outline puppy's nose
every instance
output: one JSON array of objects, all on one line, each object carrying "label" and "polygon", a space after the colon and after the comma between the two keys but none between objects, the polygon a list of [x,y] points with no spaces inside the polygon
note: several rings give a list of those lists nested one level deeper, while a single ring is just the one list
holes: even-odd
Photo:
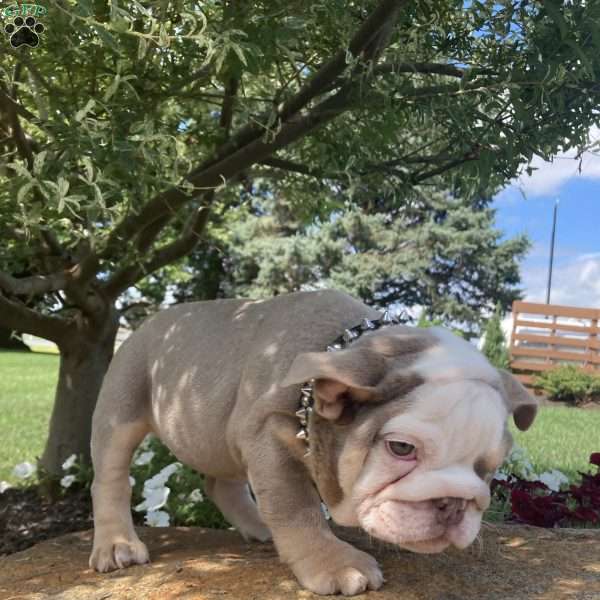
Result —
[{"label": "puppy's nose", "polygon": [[465,499],[457,498],[440,498],[432,501],[436,510],[436,518],[439,523],[447,526],[458,525],[463,519],[467,502]]}]

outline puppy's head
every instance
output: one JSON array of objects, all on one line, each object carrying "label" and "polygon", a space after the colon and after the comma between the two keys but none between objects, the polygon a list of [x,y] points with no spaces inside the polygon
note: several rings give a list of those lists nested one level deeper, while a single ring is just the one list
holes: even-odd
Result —
[{"label": "puppy's head", "polygon": [[306,353],[296,358],[285,380],[286,385],[314,379],[314,410],[310,430],[313,475],[317,486],[335,522],[348,526],[360,526],[373,536],[417,552],[438,552],[451,545],[463,548],[472,543],[479,531],[482,515],[490,501],[489,482],[510,449],[512,440],[506,424],[511,414],[519,430],[525,430],[533,423],[537,408],[536,401],[509,373],[497,370],[470,344],[440,328],[422,329],[394,327],[365,335],[349,348],[338,352]]}]

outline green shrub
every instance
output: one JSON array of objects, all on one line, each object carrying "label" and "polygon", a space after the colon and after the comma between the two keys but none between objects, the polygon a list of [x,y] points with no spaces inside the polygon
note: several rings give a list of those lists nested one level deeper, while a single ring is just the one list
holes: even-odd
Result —
[{"label": "green shrub", "polygon": [[[136,521],[152,526],[197,526],[226,529],[229,525],[218,509],[204,494],[204,477],[191,468],[178,462],[176,457],[153,435],[149,435],[135,452],[130,468],[130,482],[132,486],[132,507]],[[65,495],[76,489],[89,489],[93,479],[92,467],[82,462],[73,454],[63,464],[63,476],[59,481],[38,470],[37,475],[38,482],[43,494],[54,498],[58,492]],[[34,470],[30,462],[19,465],[26,471]]]},{"label": "green shrub", "polygon": [[548,394],[550,399],[577,405],[592,401],[600,401],[600,376],[572,365],[563,365],[547,371],[536,377],[535,384]]},{"label": "green shrub", "polygon": [[[204,494],[204,477],[189,466],[179,463],[176,458],[162,443],[159,439],[151,435],[147,437],[135,453],[130,470],[131,475],[135,481],[132,492],[132,503],[133,509],[143,503],[145,498],[144,489],[152,478],[160,477],[160,473],[176,465],[172,475],[168,477],[160,487],[167,487],[170,491],[166,504],[159,508],[160,512],[168,514],[170,525],[181,526],[197,526],[217,528],[225,528],[229,526],[218,509]],[[146,514],[146,524],[153,524],[147,520],[148,513],[154,512],[143,509],[139,511]],[[151,458],[147,462],[139,460],[145,454]]]},{"label": "green shrub", "polygon": [[491,318],[487,322],[484,333],[485,337],[482,352],[495,368],[508,369],[510,360],[508,351],[501,325],[502,314],[501,309],[497,307]]}]

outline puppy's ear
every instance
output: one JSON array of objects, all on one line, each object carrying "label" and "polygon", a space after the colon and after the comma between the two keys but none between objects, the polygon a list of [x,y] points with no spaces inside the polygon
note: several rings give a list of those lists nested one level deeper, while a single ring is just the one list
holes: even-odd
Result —
[{"label": "puppy's ear", "polygon": [[332,352],[311,352],[297,355],[282,383],[285,387],[315,379],[313,393],[316,412],[324,418],[336,421],[342,414],[345,407],[353,403],[365,403],[375,400],[375,387],[382,379],[386,371],[386,361],[384,356],[367,348],[355,348]]},{"label": "puppy's ear", "polygon": [[516,425],[519,430],[524,431],[528,429],[534,421],[538,410],[538,402],[513,375],[503,369],[499,369],[505,397],[508,403],[509,409],[513,414],[513,418]]}]

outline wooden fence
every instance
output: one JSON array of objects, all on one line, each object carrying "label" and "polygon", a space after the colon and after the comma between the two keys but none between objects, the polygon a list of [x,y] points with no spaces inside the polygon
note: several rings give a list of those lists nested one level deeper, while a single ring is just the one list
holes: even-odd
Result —
[{"label": "wooden fence", "polygon": [[519,380],[528,386],[532,386],[535,375],[561,364],[573,364],[585,369],[600,370],[600,309],[581,308],[515,301],[512,309],[513,325],[510,343],[511,368]]}]

